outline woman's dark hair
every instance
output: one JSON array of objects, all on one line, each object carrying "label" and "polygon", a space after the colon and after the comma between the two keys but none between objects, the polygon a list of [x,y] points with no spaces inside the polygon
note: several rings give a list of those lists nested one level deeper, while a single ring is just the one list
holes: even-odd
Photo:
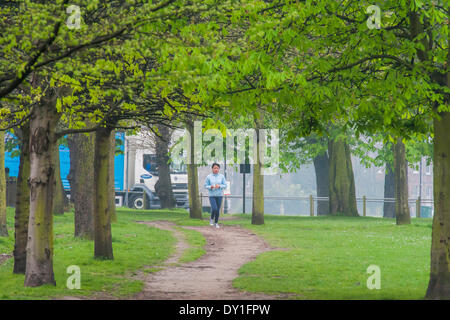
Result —
[{"label": "woman's dark hair", "polygon": [[211,168],[214,168],[214,166],[218,166],[220,169],[220,165],[217,163],[213,163]]}]

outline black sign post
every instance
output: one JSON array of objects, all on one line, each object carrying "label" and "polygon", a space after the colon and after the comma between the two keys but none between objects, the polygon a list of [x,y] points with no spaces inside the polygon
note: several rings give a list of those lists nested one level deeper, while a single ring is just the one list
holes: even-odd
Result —
[{"label": "black sign post", "polygon": [[244,164],[240,164],[240,173],[244,174],[243,175],[243,213],[245,213],[245,188],[246,184],[245,181],[245,177],[246,173],[250,173],[250,164],[246,163]]}]

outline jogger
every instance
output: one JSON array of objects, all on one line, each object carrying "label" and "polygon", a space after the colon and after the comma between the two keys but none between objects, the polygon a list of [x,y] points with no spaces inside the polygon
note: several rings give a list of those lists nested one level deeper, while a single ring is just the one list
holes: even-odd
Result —
[{"label": "jogger", "polygon": [[220,211],[222,200],[223,197],[221,196],[214,196],[209,198],[211,206],[211,220],[214,220],[214,224],[218,224],[218,222]]},{"label": "jogger", "polygon": [[224,176],[219,173],[220,165],[216,163],[213,163],[212,168],[212,173],[207,176],[205,181],[204,188],[208,189],[210,202],[211,206],[211,215],[210,226],[215,224],[216,228],[220,228],[218,222],[220,211],[223,195],[223,191],[226,187],[226,181]]}]

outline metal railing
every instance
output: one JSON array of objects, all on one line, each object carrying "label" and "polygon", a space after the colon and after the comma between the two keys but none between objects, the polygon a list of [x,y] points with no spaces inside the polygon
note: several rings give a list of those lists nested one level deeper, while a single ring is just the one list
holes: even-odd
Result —
[{"label": "metal railing", "polygon": [[[324,201],[329,202],[329,197],[318,197],[311,195],[307,196],[264,196],[264,200],[278,200],[282,201],[297,200],[305,201],[309,202],[309,215],[314,216],[316,211],[317,211],[316,207],[319,201]],[[362,205],[362,215],[367,217],[367,207],[369,203],[382,203],[380,204],[389,203],[395,203],[395,198],[369,198],[365,196],[360,197],[356,197],[357,204]],[[408,203],[410,207],[415,209],[415,217],[420,218],[422,205],[428,205],[428,206],[432,212],[434,205],[433,199],[421,199],[421,197],[416,198],[412,198],[408,199]],[[230,199],[242,199],[244,195],[225,195],[224,198],[225,200]],[[204,199],[209,197],[200,192],[200,199],[203,207]],[[246,194],[245,196],[246,200],[254,198],[252,194]],[[223,205],[224,201],[222,203],[222,211],[223,209]]]}]

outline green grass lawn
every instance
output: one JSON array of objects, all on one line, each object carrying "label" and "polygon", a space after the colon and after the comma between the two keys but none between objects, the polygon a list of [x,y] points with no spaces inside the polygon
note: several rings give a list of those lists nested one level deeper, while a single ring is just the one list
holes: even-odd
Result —
[{"label": "green grass lawn", "polygon": [[[47,299],[60,296],[73,296],[80,295],[87,296],[97,291],[103,291],[119,296],[129,295],[141,291],[143,287],[143,281],[133,280],[126,275],[146,265],[157,265],[167,259],[174,251],[176,240],[170,232],[135,223],[132,220],[143,220],[161,219],[168,216],[172,219],[185,219],[187,214],[180,212],[159,211],[154,214],[138,214],[131,210],[118,211],[118,221],[112,225],[114,260],[109,262],[93,259],[93,242],[72,237],[74,230],[73,213],[66,213],[62,216],[54,216],[54,270],[57,286],[44,286],[36,288],[27,288],[23,287],[24,275],[12,275],[13,259],[9,259],[0,266],[0,299]],[[14,245],[13,209],[8,208],[8,216],[9,238],[0,238],[0,253],[12,253]],[[71,265],[76,265],[80,267],[81,275],[81,290],[71,290],[66,287],[67,278],[71,275],[66,273],[67,267]]]},{"label": "green grass lawn", "polygon": [[[263,253],[255,260],[243,266],[239,271],[240,276],[232,283],[235,287],[248,291],[271,293],[292,293],[296,299],[422,299],[425,294],[429,278],[431,235],[431,227],[432,219],[412,219],[411,225],[397,226],[394,219],[362,217],[305,217],[265,216],[265,226],[251,226],[250,215],[240,215],[241,221],[227,221],[226,224],[239,224],[250,229],[263,238],[272,246],[288,249]],[[381,276],[381,289],[367,289],[367,281],[370,275],[366,272],[370,264],[380,266]]]},{"label": "green grass lawn", "polygon": [[[273,246],[284,249],[263,253],[255,260],[244,265],[239,271],[239,277],[235,279],[233,285],[242,290],[274,294],[281,293],[292,293],[292,298],[301,299],[420,299],[424,297],[429,277],[431,234],[431,219],[412,219],[412,225],[396,226],[393,219],[362,217],[357,218],[333,217],[265,216],[265,226],[251,226],[250,214],[236,216],[238,220],[222,221],[226,225],[238,224],[253,231]],[[55,245],[54,268],[57,287],[45,286],[37,288],[23,288],[24,275],[12,275],[12,258],[0,265],[0,299],[46,299],[59,296],[87,296],[97,291],[104,291],[120,297],[142,291],[143,281],[130,279],[127,275],[147,265],[157,266],[174,252],[175,239],[170,232],[135,223],[136,220],[169,220],[179,225],[208,225],[207,213],[202,221],[189,219],[187,212],[183,210],[166,211],[162,210],[142,211],[121,208],[118,212],[118,221],[112,224],[114,261],[100,261],[93,259],[93,242],[74,238],[73,213],[55,217]],[[191,247],[182,256],[182,262],[192,261],[204,254],[205,239],[196,231],[183,229],[183,233]],[[66,267],[77,264],[81,269],[81,290],[69,290],[66,286]],[[369,265],[379,265],[381,272],[381,290],[369,290],[366,285],[369,275],[366,270]],[[11,253],[13,249],[13,210],[8,209],[9,238],[0,238],[0,253]],[[153,272],[160,269],[156,267],[145,272]]]}]

